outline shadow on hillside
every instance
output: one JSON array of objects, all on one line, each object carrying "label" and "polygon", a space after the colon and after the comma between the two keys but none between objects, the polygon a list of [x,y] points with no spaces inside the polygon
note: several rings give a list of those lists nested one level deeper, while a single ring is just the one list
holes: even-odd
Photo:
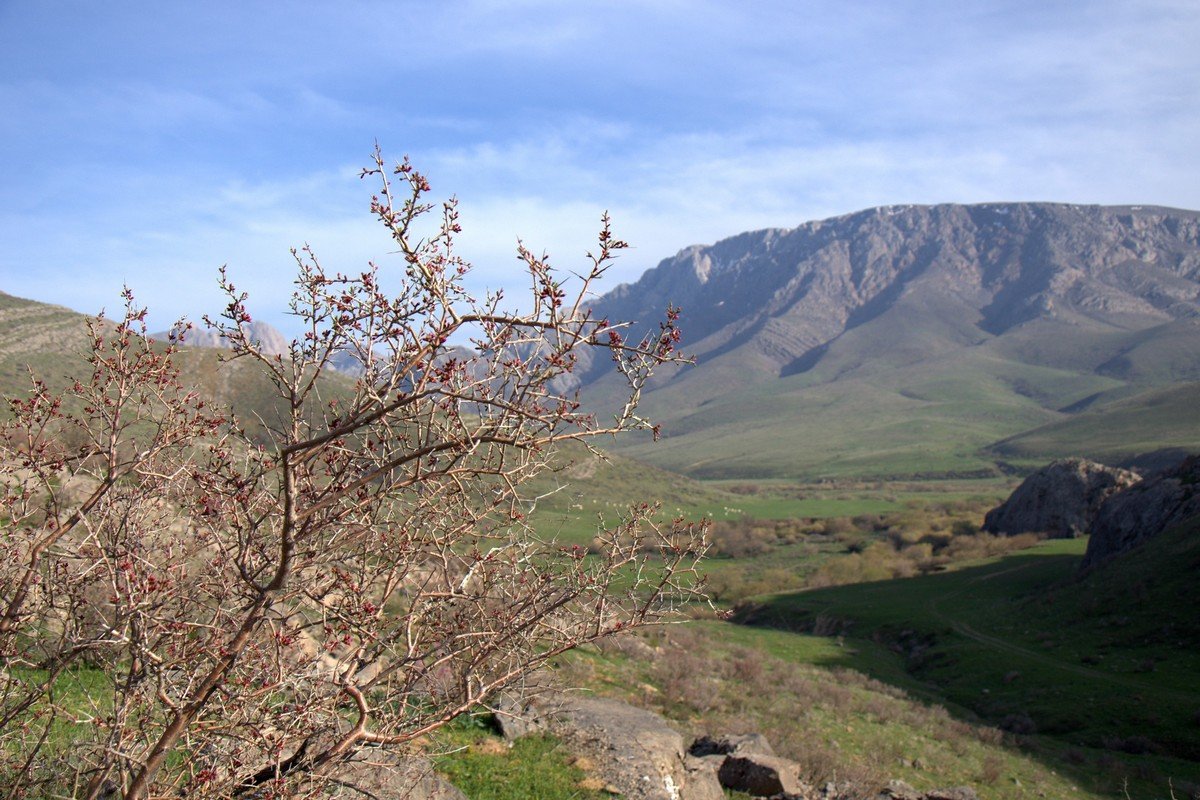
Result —
[{"label": "shadow on hillside", "polygon": [[1062,545],[1020,552],[983,564],[920,577],[831,587],[772,596],[737,610],[732,623],[779,632],[786,638],[774,640],[775,650],[824,668],[847,668],[904,691],[910,696],[940,705],[957,718],[1006,730],[1011,741],[1061,771],[1093,776],[1118,764],[1134,773],[1200,782],[1200,685],[1195,683],[1197,661],[1186,597],[1158,597],[1132,566],[1127,581],[1118,572],[1078,579],[1079,554]]}]

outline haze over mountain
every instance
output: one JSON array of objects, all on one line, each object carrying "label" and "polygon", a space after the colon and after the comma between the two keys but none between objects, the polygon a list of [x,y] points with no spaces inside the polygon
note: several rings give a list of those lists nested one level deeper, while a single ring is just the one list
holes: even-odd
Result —
[{"label": "haze over mountain", "polygon": [[[604,317],[652,322],[669,302],[682,307],[685,344],[698,363],[660,378],[646,397],[647,410],[664,422],[665,443],[631,448],[637,456],[700,476],[898,475],[987,472],[998,462],[1077,453],[1114,461],[1146,460],[1167,440],[1181,447],[1200,445],[1200,408],[1192,382],[1200,381],[1200,213],[1149,206],[1102,207],[1043,203],[994,203],[985,205],[887,206],[785,229],[750,232],[707,246],[689,247],[597,301],[595,311]],[[602,389],[614,381],[598,363],[584,376]]]}]

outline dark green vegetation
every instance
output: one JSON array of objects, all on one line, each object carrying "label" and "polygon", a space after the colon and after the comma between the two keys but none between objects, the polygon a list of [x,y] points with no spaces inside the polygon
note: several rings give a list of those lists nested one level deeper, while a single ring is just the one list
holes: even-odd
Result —
[{"label": "dark green vegetation", "polygon": [[848,667],[945,705],[964,719],[979,718],[1014,735],[1028,751],[1100,791],[1115,792],[1127,778],[1137,797],[1164,796],[1168,777],[1188,796],[1200,783],[1200,703],[1195,681],[1200,672],[1200,589],[1194,577],[1200,567],[1200,521],[1193,521],[1078,580],[1076,574],[1084,540],[1058,540],[1012,555],[961,566],[944,573],[903,580],[868,583],[773,596],[741,614],[743,622],[776,629],[774,649],[788,649],[790,640],[806,641],[812,633],[837,637],[837,650],[799,652],[797,658],[831,667]]}]

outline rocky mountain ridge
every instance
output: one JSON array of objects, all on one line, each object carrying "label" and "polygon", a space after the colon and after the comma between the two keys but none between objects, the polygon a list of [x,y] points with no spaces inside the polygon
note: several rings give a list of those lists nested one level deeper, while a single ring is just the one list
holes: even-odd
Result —
[{"label": "rocky mountain ridge", "polygon": [[[991,203],[977,205],[889,206],[781,229],[747,232],[708,246],[691,246],[596,301],[595,314],[654,328],[667,304],[683,307],[684,350],[695,355],[696,365],[663,371],[643,392],[643,411],[662,426],[664,442],[620,444],[629,456],[696,477],[815,479],[829,477],[913,478],[994,475],[1078,453],[1105,463],[1146,469],[1200,447],[1200,417],[1192,397],[1200,387],[1200,212],[1145,206],[1102,207],[1047,203]],[[600,413],[624,400],[624,388],[605,357],[596,359],[556,387],[568,393],[578,385]],[[49,352],[39,327],[50,324],[13,298],[13,347]],[[255,335],[274,353],[287,348],[281,334],[261,324]],[[186,340],[191,345],[220,346],[218,336],[194,329]],[[354,376],[362,368],[348,353],[334,368]],[[21,371],[14,353],[11,372]]]},{"label": "rocky mountain ridge", "polygon": [[1040,317],[1087,319],[1136,329],[1200,316],[1200,212],[1149,206],[1091,206],[1045,203],[993,203],[989,204],[880,207],[796,227],[745,233],[712,245],[688,247],[647,272],[636,283],[619,286],[596,302],[596,312],[613,319],[653,320],[668,302],[685,308],[689,345],[702,364],[748,346],[756,365],[784,375],[802,371],[815,360],[813,351],[897,307],[936,300],[944,312],[959,312],[965,319],[953,321],[963,343],[975,343]]},{"label": "rocky mountain ridge", "polygon": [[[267,356],[289,356],[291,351],[291,342],[283,333],[268,323],[254,319],[247,327],[250,337],[262,350]],[[203,326],[196,326],[184,331],[173,330],[151,334],[152,338],[159,340],[167,340],[174,332],[183,346],[196,348],[227,349],[231,347],[227,339],[215,331]],[[362,364],[354,354],[342,350],[332,359],[331,366],[335,371],[352,376],[360,375],[363,370]]]},{"label": "rocky mountain ridge", "polygon": [[[201,325],[183,329],[176,329],[150,334],[153,339],[164,341],[174,334],[183,346],[227,349],[231,346],[227,340],[216,331]],[[254,320],[246,326],[251,339],[258,345],[266,355],[285,355],[289,353],[289,341],[280,331],[269,324],[259,320]]]},{"label": "rocky mountain ridge", "polygon": [[[1200,380],[1200,212],[1149,206],[1092,206],[1046,203],[990,203],[981,205],[888,206],[782,229],[745,233],[708,246],[689,247],[647,271],[637,282],[618,287],[594,304],[596,315],[652,325],[669,302],[683,309],[684,349],[695,355],[697,365],[662,376],[646,395],[648,408],[662,419],[677,461],[694,457],[699,447],[687,447],[687,437],[713,445],[712,429],[751,407],[757,418],[795,419],[797,402],[826,388],[857,382],[853,395],[870,394],[887,413],[938,402],[947,416],[973,417],[964,397],[945,390],[955,376],[978,376],[1002,414],[1024,404],[1022,419],[994,427],[1001,435],[1063,421],[1082,411],[1099,407],[1119,393]],[[612,380],[603,364],[594,364],[584,377],[602,387]],[[729,474],[754,475],[749,442],[740,468],[725,464]],[[827,415],[818,428],[861,425],[861,417],[846,422]],[[683,464],[695,474],[718,476],[711,464]],[[766,435],[756,451],[773,446]]]}]

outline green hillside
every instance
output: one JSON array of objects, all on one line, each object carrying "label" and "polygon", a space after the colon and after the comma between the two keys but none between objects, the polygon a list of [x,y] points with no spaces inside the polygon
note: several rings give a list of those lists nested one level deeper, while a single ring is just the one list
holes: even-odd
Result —
[{"label": "green hillside", "polygon": [[1002,440],[992,446],[991,450],[1003,458],[1043,461],[1073,455],[1082,455],[1111,465],[1166,449],[1169,460],[1177,461],[1182,454],[1200,449],[1200,383],[1186,383],[1180,385],[1151,389],[1128,396],[1128,391],[1113,393],[1112,397],[1097,398],[1078,414]]},{"label": "green hillside", "polygon": [[1155,780],[1200,781],[1200,697],[1195,684],[1200,671],[1200,586],[1194,578],[1200,566],[1200,520],[1192,520],[1081,579],[1076,573],[1085,540],[1054,540],[1018,554],[967,565],[942,574],[773,596],[742,617],[754,625],[841,635],[844,645],[835,661],[979,716],[1031,740],[1038,748],[1098,769],[1117,758]]},{"label": "green hillside", "polygon": [[1200,404],[1195,399],[1200,384],[1134,385],[1109,375],[1054,365],[1052,355],[1035,364],[1007,358],[1000,347],[983,345],[912,363],[891,364],[885,359],[871,360],[861,350],[853,367],[850,355],[832,351],[812,371],[734,390],[697,405],[687,403],[685,382],[661,389],[646,398],[648,413],[663,420],[664,440],[652,446],[645,441],[621,445],[621,451],[647,462],[703,478],[786,478],[807,480],[838,477],[893,478],[997,474],[999,461],[1030,468],[1062,455],[1082,455],[1109,463],[1122,463],[1163,448],[1200,449]]},{"label": "green hillside", "polygon": [[[682,306],[683,348],[696,356],[695,366],[661,376],[646,393],[645,408],[662,424],[668,441],[657,450],[631,443],[628,454],[700,478],[919,478],[995,474],[1027,469],[1065,453],[1143,464],[1147,452],[1200,446],[1200,403],[1190,413],[1178,403],[1115,403],[1140,395],[1200,381],[1197,255],[1200,251],[1196,211],[1038,203],[914,206],[871,209],[790,229],[752,232],[705,247],[688,248],[598,302],[597,314],[650,324],[668,302]],[[604,401],[617,384],[597,366],[590,374]],[[1085,411],[1096,416],[1073,423]]]}]

